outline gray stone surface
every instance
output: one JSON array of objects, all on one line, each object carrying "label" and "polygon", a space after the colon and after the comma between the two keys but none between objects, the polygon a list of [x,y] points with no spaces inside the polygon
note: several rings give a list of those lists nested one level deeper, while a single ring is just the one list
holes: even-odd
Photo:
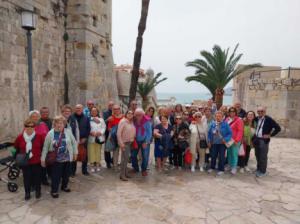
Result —
[{"label": "gray stone surface", "polygon": [[[61,193],[59,199],[55,200],[50,197],[48,188],[43,187],[43,194],[40,200],[32,199],[28,202],[23,201],[24,194],[22,186],[18,193],[9,193],[3,183],[0,187],[0,224],[6,223],[69,224],[83,224],[110,223],[114,224],[133,223],[161,224],[165,223],[176,224],[278,224],[295,224],[300,223],[300,177],[299,173],[300,163],[300,140],[284,139],[273,139],[271,143],[269,163],[269,174],[266,178],[257,179],[252,173],[238,174],[234,177],[227,173],[222,177],[217,177],[213,174],[202,173],[198,171],[193,174],[188,171],[169,170],[163,173],[157,173],[152,166],[148,178],[137,175],[128,182],[121,182],[116,171],[103,168],[99,173],[86,177],[79,174],[71,181],[70,186],[73,191],[69,194]],[[255,170],[255,159],[252,151],[250,165],[251,170]],[[21,185],[21,177],[17,180]]]}]

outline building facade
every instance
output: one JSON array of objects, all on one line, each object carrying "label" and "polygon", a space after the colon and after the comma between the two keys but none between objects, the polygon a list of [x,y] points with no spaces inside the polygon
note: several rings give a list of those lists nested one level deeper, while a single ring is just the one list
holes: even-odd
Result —
[{"label": "building facade", "polygon": [[251,110],[256,111],[258,106],[265,106],[267,109],[267,113],[275,119],[279,123],[282,128],[280,135],[284,137],[300,138],[300,69],[294,68],[283,69],[280,67],[265,66],[254,71],[247,71],[235,78],[233,82],[233,96],[234,102],[240,101],[244,109],[247,111]]},{"label": "building facade", "polygon": [[26,31],[21,28],[21,10],[33,10],[37,16],[37,28],[32,32],[33,66],[34,106],[37,110],[43,106],[49,106],[52,115],[59,113],[60,106],[67,102],[73,105],[77,103],[85,104],[87,99],[94,99],[99,105],[103,105],[110,99],[116,100],[118,98],[116,86],[116,80],[113,69],[111,34],[112,0],[107,0],[1,0],[0,5],[0,105],[0,141],[11,140],[21,131],[23,121],[27,117],[29,108],[28,93],[27,52]]}]

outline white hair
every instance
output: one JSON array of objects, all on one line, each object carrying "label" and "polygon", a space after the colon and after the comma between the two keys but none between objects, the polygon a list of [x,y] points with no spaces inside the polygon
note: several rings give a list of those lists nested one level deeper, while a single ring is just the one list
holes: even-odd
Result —
[{"label": "white hair", "polygon": [[145,112],[142,108],[137,108],[134,113],[134,115],[141,114],[143,114],[144,116]]},{"label": "white hair", "polygon": [[29,117],[30,117],[34,114],[36,113],[39,117],[40,116],[40,112],[37,110],[33,110],[29,112]]}]

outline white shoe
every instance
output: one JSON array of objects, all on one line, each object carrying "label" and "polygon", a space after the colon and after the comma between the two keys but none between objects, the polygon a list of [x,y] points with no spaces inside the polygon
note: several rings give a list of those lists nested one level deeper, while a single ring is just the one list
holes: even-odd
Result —
[{"label": "white shoe", "polygon": [[101,169],[100,168],[100,167],[97,167],[96,171],[97,170],[98,173]]},{"label": "white shoe", "polygon": [[218,171],[217,174],[217,176],[221,176],[225,173],[222,171]]},{"label": "white shoe", "polygon": [[200,168],[200,172],[204,172],[204,170],[202,166]]},{"label": "white shoe", "polygon": [[213,169],[209,168],[211,169],[207,169],[209,170],[207,171],[209,174],[213,172]]},{"label": "white shoe", "polygon": [[231,167],[229,166],[225,166],[225,171],[230,171],[231,169]]},{"label": "white shoe", "polygon": [[193,165],[191,168],[191,172],[195,172],[195,167]]},{"label": "white shoe", "polygon": [[245,168],[246,173],[247,172],[251,172],[251,170],[247,165]]},{"label": "white shoe", "polygon": [[236,168],[232,168],[231,173],[231,174],[235,175],[237,173],[237,169]]},{"label": "white shoe", "polygon": [[90,172],[94,173],[95,171],[95,169],[93,168],[91,168]]},{"label": "white shoe", "polygon": [[239,172],[243,174],[245,171],[245,169],[244,168],[240,168]]}]

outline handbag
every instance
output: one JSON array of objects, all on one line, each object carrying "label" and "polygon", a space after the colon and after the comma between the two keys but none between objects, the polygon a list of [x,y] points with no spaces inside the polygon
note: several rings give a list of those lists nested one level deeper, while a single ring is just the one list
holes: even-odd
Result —
[{"label": "handbag", "polygon": [[197,124],[196,126],[198,135],[200,142],[199,144],[201,149],[205,149],[208,148],[208,145],[206,140],[204,139],[201,140],[201,138],[199,130]]},{"label": "handbag", "polygon": [[138,144],[135,138],[134,141],[132,143],[132,149],[133,149],[137,150],[138,148]]},{"label": "handbag", "polygon": [[83,145],[85,144],[79,144],[78,147],[78,152],[77,161],[84,162],[86,161],[87,155],[87,151],[85,146]]},{"label": "handbag", "polygon": [[114,151],[117,147],[117,146],[111,136],[111,134],[109,134],[109,135],[106,142],[105,146],[105,150],[108,151]]},{"label": "handbag", "polygon": [[15,162],[17,166],[22,167],[27,166],[29,161],[29,154],[27,153],[18,153],[16,156]]},{"label": "handbag", "polygon": [[259,143],[259,141],[256,135],[254,135],[251,139],[252,144],[254,147],[258,147]]},{"label": "handbag", "polygon": [[54,150],[53,151],[49,151],[47,154],[46,159],[46,166],[50,166],[54,164],[56,161],[57,156],[57,152],[60,146],[61,146],[62,140],[62,138],[64,133],[63,131],[60,135],[58,142],[54,147]]},{"label": "handbag", "polygon": [[100,145],[104,144],[104,141],[99,141],[101,140],[97,137],[95,137],[95,143],[100,144]]},{"label": "handbag", "polygon": [[191,149],[187,149],[184,156],[184,160],[186,165],[190,165],[192,162],[192,154],[190,150]]},{"label": "handbag", "polygon": [[240,146],[238,153],[238,156],[245,156],[245,150],[243,142]]}]

